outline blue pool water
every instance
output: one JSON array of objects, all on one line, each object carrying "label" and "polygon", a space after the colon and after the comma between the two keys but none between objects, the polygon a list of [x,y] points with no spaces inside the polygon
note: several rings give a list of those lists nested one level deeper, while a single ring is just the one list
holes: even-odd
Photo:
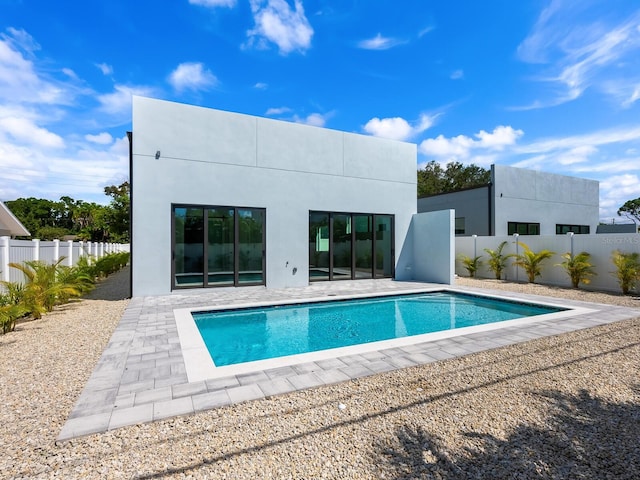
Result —
[{"label": "blue pool water", "polygon": [[403,295],[266,307],[238,309],[209,312],[193,312],[193,317],[208,350],[216,366],[222,366],[366,343],[459,328],[479,325],[556,312],[564,309],[448,292],[434,292]]}]

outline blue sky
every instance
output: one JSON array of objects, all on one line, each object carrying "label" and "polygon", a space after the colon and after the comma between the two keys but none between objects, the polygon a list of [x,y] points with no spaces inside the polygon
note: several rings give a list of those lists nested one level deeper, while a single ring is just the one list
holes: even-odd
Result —
[{"label": "blue sky", "polygon": [[418,145],[418,166],[428,161],[473,163],[487,168],[494,163],[600,180],[601,220],[622,222],[615,212],[627,200],[640,197],[640,5],[637,0],[493,0],[486,2],[463,0],[429,2],[422,0],[283,0],[59,1],[0,0],[0,201],[30,196],[57,200],[61,195],[105,204],[103,187],[127,180],[128,167],[126,131],[131,129],[131,94],[135,94],[329,128],[408,141]]}]

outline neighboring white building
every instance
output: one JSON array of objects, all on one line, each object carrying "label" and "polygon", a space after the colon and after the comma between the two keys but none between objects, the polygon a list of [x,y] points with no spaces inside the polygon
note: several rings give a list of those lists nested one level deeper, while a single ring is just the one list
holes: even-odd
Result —
[{"label": "neighboring white building", "polygon": [[0,236],[7,236],[11,237],[24,236],[30,236],[30,233],[7,207],[3,202],[0,202]]},{"label": "neighboring white building", "polygon": [[444,194],[420,198],[417,207],[419,213],[447,209],[455,209],[455,234],[462,236],[478,235],[483,236],[498,236],[518,233],[522,235],[551,235],[572,232],[579,234],[595,233],[599,222],[599,182],[591,180],[548,173],[500,165],[491,165],[491,181],[488,185]]},{"label": "neighboring white building", "polygon": [[417,146],[413,144],[134,96],[131,142],[132,244],[132,288],[134,296],[165,294],[177,289],[222,286],[265,285],[270,288],[305,286],[311,281],[369,278],[391,278],[452,283],[454,268],[453,211],[416,215]]}]

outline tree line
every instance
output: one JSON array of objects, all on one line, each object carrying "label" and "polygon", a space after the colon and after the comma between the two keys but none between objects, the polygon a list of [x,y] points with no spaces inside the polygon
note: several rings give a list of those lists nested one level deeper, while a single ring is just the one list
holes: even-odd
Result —
[{"label": "tree line", "polygon": [[68,196],[62,196],[59,201],[34,198],[20,198],[4,203],[20,221],[31,234],[32,238],[38,238],[42,240],[51,240],[71,236],[79,240],[104,242],[129,243],[129,222],[130,186],[127,181],[121,184],[104,187],[104,193],[112,199],[107,206],[81,200],[76,200]]}]

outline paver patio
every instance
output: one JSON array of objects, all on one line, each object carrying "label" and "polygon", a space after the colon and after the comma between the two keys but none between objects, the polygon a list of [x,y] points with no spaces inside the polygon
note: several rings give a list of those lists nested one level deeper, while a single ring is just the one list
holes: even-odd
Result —
[{"label": "paver patio", "polygon": [[[381,279],[315,283],[305,288],[269,289],[258,287],[230,288],[177,292],[166,296],[140,297],[132,299],[60,434],[58,440],[64,440],[135,424],[153,421],[318,386],[342,382],[391,370],[429,363],[538,338],[609,323],[639,316],[640,310],[636,309],[507,292]],[[219,378],[189,382],[173,310],[231,304],[238,304],[388,292],[422,290],[426,288],[440,288],[494,295],[517,300],[560,304],[567,307],[586,308],[592,311],[567,318],[550,319],[397,347],[262,370]]]}]

